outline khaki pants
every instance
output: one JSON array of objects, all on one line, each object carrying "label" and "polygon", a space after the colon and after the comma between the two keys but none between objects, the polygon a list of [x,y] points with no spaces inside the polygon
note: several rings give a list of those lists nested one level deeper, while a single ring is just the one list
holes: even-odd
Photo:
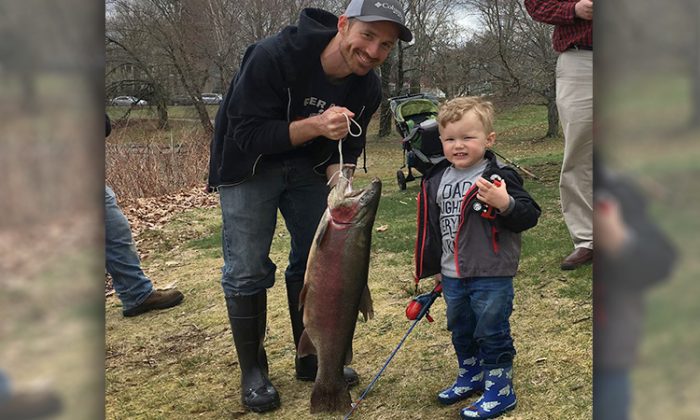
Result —
[{"label": "khaki pants", "polygon": [[575,247],[593,248],[593,231],[592,227],[593,205],[593,135],[592,131],[593,121],[593,56],[592,51],[580,50],[568,50],[559,56],[556,69],[556,100],[565,140],[564,155],[560,180],[560,193],[563,216]]}]

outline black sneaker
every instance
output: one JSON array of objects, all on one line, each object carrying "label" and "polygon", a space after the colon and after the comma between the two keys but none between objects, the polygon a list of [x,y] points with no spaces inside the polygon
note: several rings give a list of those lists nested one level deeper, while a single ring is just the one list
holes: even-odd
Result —
[{"label": "black sneaker", "polygon": [[136,307],[123,311],[123,316],[128,317],[133,317],[152,310],[171,308],[181,303],[184,297],[182,293],[176,289],[159,291],[155,289],[146,300]]}]

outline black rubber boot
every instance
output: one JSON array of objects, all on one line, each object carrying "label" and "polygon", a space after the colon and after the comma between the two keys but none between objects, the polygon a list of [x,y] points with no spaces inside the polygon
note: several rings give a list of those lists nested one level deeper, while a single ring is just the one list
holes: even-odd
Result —
[{"label": "black rubber boot", "polygon": [[[304,328],[303,323],[303,311],[299,311],[299,299],[301,291],[303,287],[303,280],[295,281],[291,281],[287,280],[286,284],[289,310],[295,346],[297,348]],[[317,355],[309,355],[304,357],[296,357],[295,361],[296,379],[303,381],[315,381],[317,370]],[[351,368],[346,366],[343,371],[345,379],[349,387],[356,386],[359,382],[359,378],[357,373]]]},{"label": "black rubber boot", "polygon": [[254,412],[264,412],[274,410],[280,406],[280,396],[268,378],[268,367],[266,353],[263,345],[266,328],[266,290],[255,295],[249,296],[227,297],[226,301],[229,319],[241,371],[241,397],[243,405]]}]

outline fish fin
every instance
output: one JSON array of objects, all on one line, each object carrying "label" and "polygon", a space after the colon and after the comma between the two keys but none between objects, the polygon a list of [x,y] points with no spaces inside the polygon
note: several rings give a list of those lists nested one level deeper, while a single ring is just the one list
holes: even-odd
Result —
[{"label": "fish fin", "polygon": [[306,330],[304,330],[300,338],[298,347],[297,352],[297,356],[301,358],[313,354],[317,354],[317,350],[311,341],[308,335]]},{"label": "fish fin", "polygon": [[353,353],[352,342],[346,354],[344,365],[348,365],[351,364],[353,357]]},{"label": "fish fin", "polygon": [[365,321],[374,317],[373,304],[370,291],[367,285],[362,294],[359,307],[360,312],[362,313]]}]

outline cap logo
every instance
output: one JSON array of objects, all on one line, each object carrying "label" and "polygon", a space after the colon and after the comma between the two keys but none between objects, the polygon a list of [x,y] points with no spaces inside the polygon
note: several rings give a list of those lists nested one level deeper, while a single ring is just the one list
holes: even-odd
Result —
[{"label": "cap logo", "polygon": [[403,13],[399,10],[392,4],[380,2],[378,1],[373,5],[377,8],[381,8],[386,9],[390,11],[394,14],[402,21],[403,21],[404,17],[403,18]]}]

